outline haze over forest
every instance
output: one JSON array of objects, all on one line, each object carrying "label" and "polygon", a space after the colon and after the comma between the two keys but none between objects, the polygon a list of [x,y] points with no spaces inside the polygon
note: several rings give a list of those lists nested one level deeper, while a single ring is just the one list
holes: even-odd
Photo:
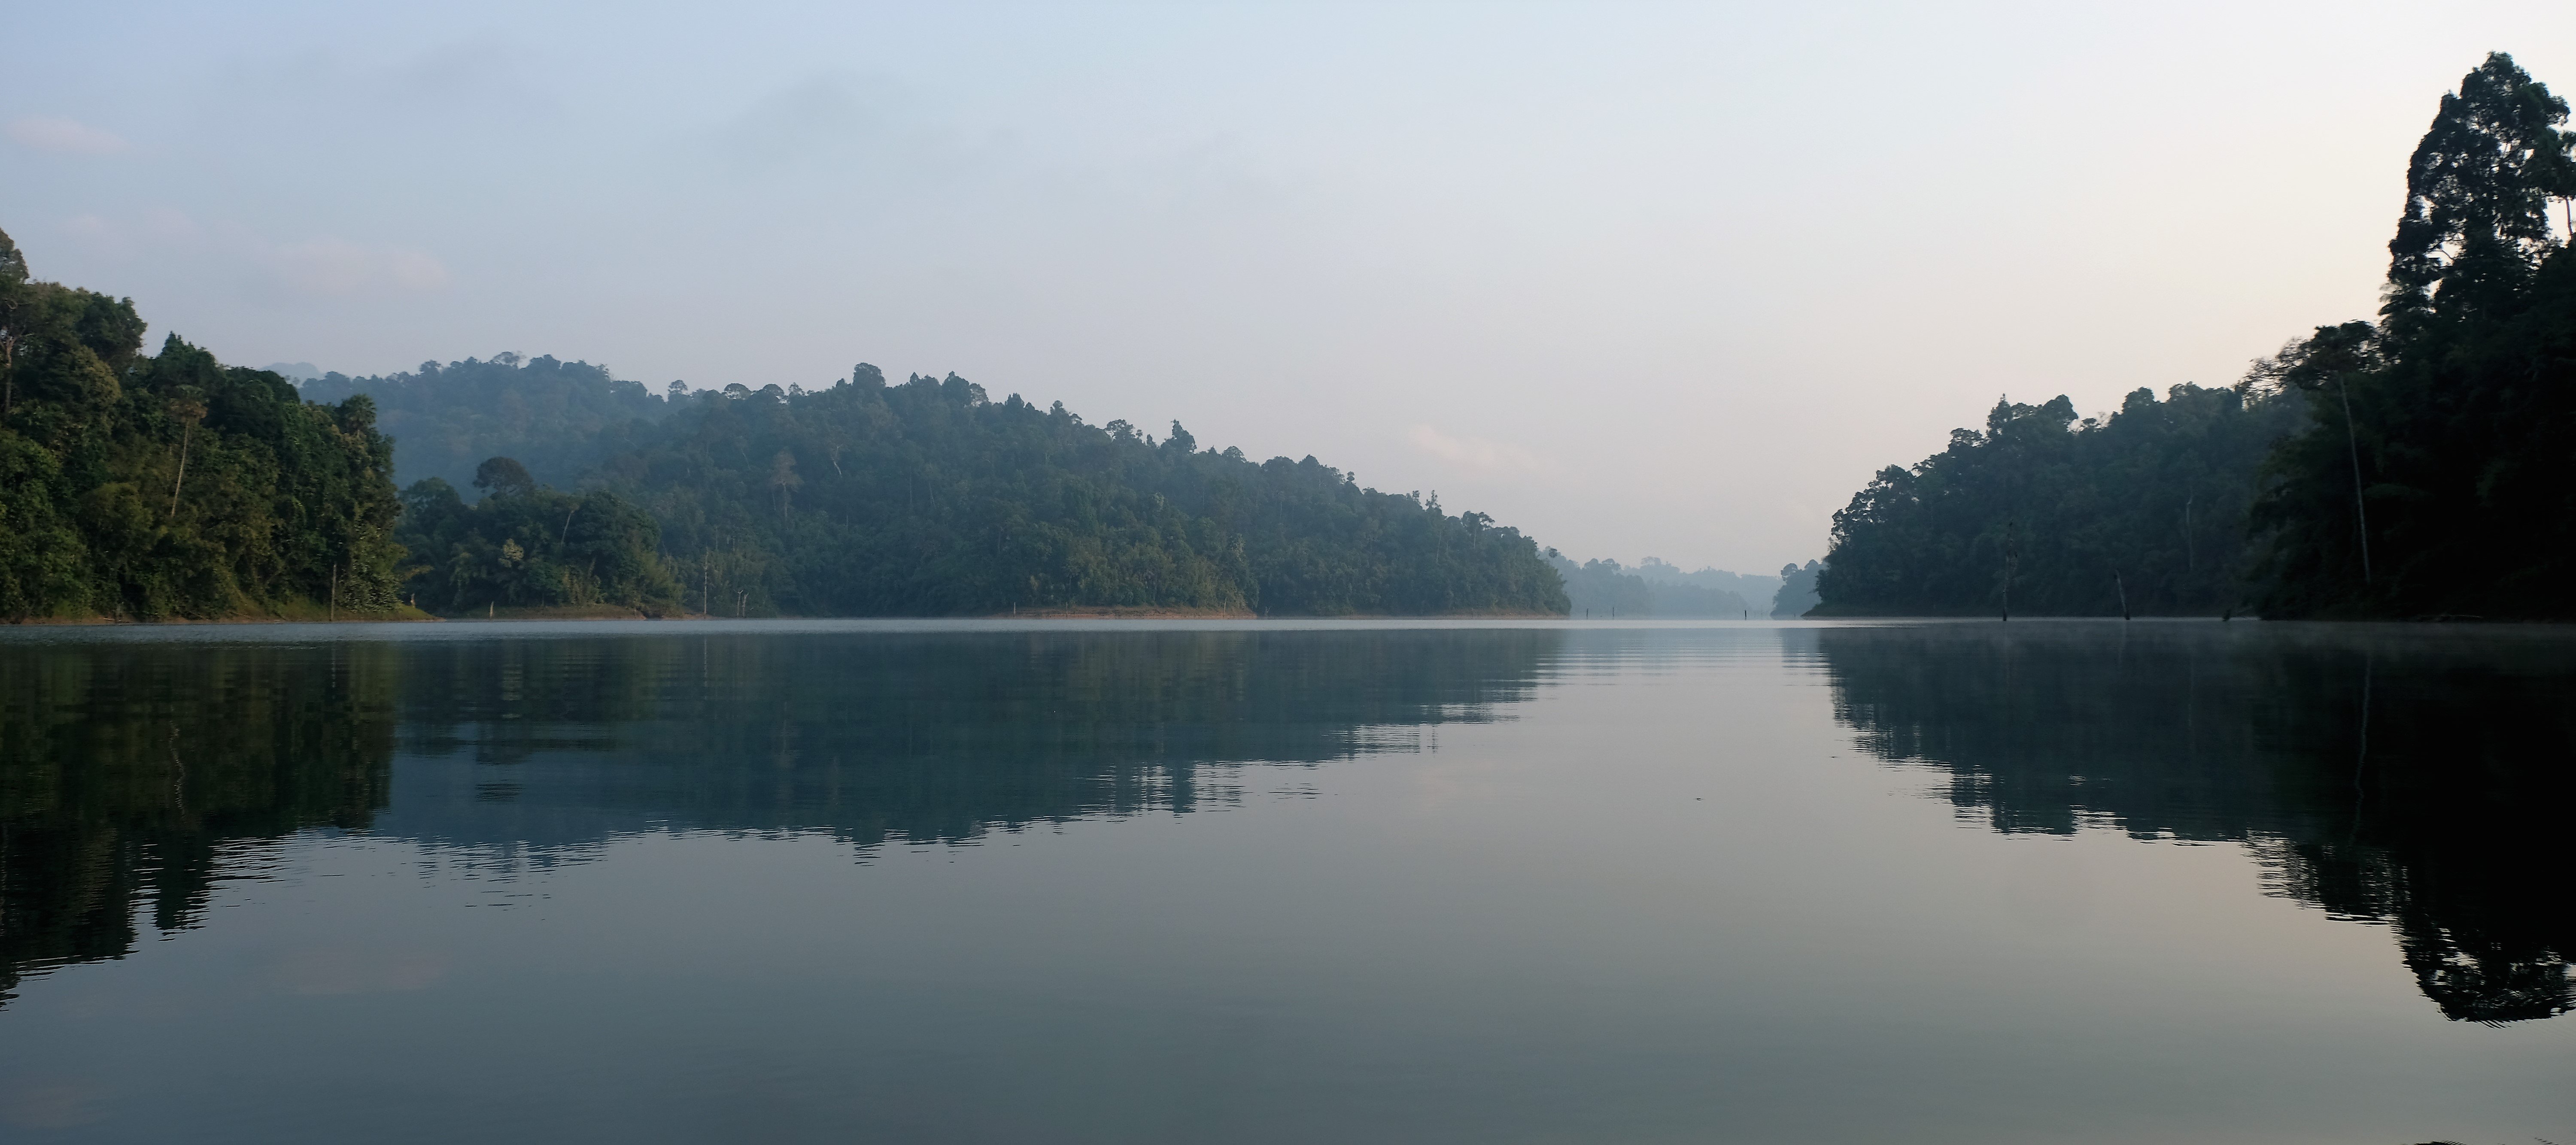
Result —
[{"label": "haze over forest", "polygon": [[2104,415],[2138,387],[2226,386],[2290,334],[2375,310],[2388,224],[2429,98],[2496,47],[2542,77],[2576,77],[2576,12],[2538,3],[2444,8],[2209,5],[2102,14],[1995,6],[1937,13],[1657,7],[1104,9],[732,6],[720,20],[626,20],[611,8],[456,5],[413,14],[292,6],[60,5],[17,15],[12,35],[54,47],[17,60],[0,112],[0,221],[47,278],[133,296],[140,314],[232,363],[305,362],[359,376],[511,350],[605,364],[650,386],[827,385],[859,358],[1063,401],[1099,423],[1182,424],[1255,457],[1317,455],[1382,489],[1438,491],[1572,555],[1766,573],[1823,554],[1831,513],[1888,461],[1927,456],[2007,394]]}]

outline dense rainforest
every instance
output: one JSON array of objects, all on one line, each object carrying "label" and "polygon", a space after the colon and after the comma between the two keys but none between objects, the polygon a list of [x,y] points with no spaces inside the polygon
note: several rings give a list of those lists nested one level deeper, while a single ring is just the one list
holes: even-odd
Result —
[{"label": "dense rainforest", "polygon": [[2136,390],[2108,419],[2080,419],[2065,396],[2037,406],[1998,402],[1983,432],[1957,429],[1948,448],[1911,468],[1889,467],[1834,517],[1834,544],[1816,578],[1820,615],[1997,614],[2005,608],[2035,614],[2107,615],[2135,615],[2218,614],[2242,601],[2250,556],[2245,521],[2259,471],[2274,444],[2297,423],[2298,403],[2248,387],[2212,389],[2183,385],[2160,400],[2150,390]]},{"label": "dense rainforest", "polygon": [[[446,614],[599,607],[653,614],[935,615],[1098,609],[1299,615],[1483,613],[1563,614],[1564,587],[1530,540],[1481,513],[1446,514],[1435,495],[1381,493],[1311,458],[1254,463],[1237,450],[1202,450],[1178,425],[1160,442],[1119,420],[1100,426],[950,377],[889,386],[872,366],[825,390],[649,391],[586,363],[501,355],[383,377],[322,376],[301,391],[276,372],[226,367],[174,335],[155,356],[142,353],[144,324],[130,301],[31,279],[16,247],[0,235],[0,617],[164,619],[388,614],[407,602]],[[396,459],[412,483],[396,494]]]},{"label": "dense rainforest", "polygon": [[2563,129],[2570,106],[2497,53],[2449,94],[2409,162],[2406,204],[2395,235],[2379,321],[2322,326],[2258,368],[2304,402],[2307,421],[2273,458],[2254,522],[2273,536],[2259,604],[2275,616],[2575,618],[2576,492],[2566,473],[2576,446],[2576,248],[2576,134]]},{"label": "dense rainforest", "polygon": [[1314,459],[1251,461],[1238,450],[1202,450],[1176,422],[1160,442],[1119,420],[1095,428],[1057,404],[1044,410],[1013,395],[996,403],[966,379],[914,376],[895,386],[865,364],[840,384],[815,392],[740,389],[697,395],[688,410],[659,424],[649,443],[607,461],[598,476],[658,518],[682,581],[706,610],[811,614],[942,614],[1109,607],[1302,615],[1492,612],[1563,613],[1564,591],[1530,540],[1476,512],[1448,515],[1433,498],[1379,492]]},{"label": "dense rainforest", "polygon": [[32,279],[20,250],[0,233],[0,618],[105,617],[144,619],[384,613],[394,608],[400,550],[392,539],[398,507],[391,475],[392,444],[374,425],[373,405],[361,395],[330,405],[311,403],[276,373],[223,366],[207,353],[171,335],[156,356],[142,353],[145,324],[130,300]]},{"label": "dense rainforest", "polygon": [[2576,605],[2562,587],[2576,571],[2576,489],[2563,476],[2576,436],[2576,258],[2552,213],[2576,233],[2576,135],[2562,129],[2570,108],[2499,52],[2468,74],[2441,107],[2412,157],[2379,320],[2318,327],[2222,390],[2179,385],[2161,401],[2142,388],[2106,419],[2080,419],[2066,397],[2034,406],[1999,401],[1982,431],[1955,430],[1949,448],[1914,466],[1884,469],[1835,516],[1831,548],[1818,582],[1821,614],[2222,614],[2250,607],[2267,616],[2569,618]]},{"label": "dense rainforest", "polygon": [[[675,392],[622,421],[608,420],[626,386],[594,368],[555,366],[539,385],[593,392],[557,395],[546,408],[599,418],[591,438],[568,428],[529,443],[530,458],[492,457],[476,467],[474,505],[443,475],[407,487],[401,537],[416,571],[406,589],[421,608],[450,613],[599,604],[723,615],[940,615],[1109,609],[1278,615],[1564,613],[1565,591],[1533,542],[1481,513],[1446,514],[1435,496],[1383,493],[1311,458],[1254,463],[1237,450],[1202,450],[1178,424],[1160,441],[1120,420],[1093,427],[1058,404],[1044,410],[1013,395],[997,403],[966,379],[914,376],[895,386],[866,364],[832,386]],[[488,445],[493,430],[441,405],[475,398],[421,382],[459,372],[456,366],[400,377],[418,424],[465,427],[458,440]],[[507,356],[464,367],[504,391],[540,362]],[[538,475],[581,471],[578,493],[549,488]]]},{"label": "dense rainforest", "polygon": [[407,598],[415,606],[464,613],[480,607],[489,615],[500,607],[561,609],[601,605],[657,616],[683,612],[679,589],[659,551],[660,528],[651,516],[603,488],[568,493],[540,485],[515,459],[495,457],[478,466],[472,483],[484,496],[470,505],[444,478],[428,477],[405,489],[399,538],[409,556]]}]

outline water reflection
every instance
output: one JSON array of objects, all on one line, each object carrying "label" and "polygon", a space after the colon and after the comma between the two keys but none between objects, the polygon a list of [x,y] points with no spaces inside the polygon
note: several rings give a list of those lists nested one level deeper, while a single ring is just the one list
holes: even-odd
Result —
[{"label": "water reflection", "polygon": [[2144,839],[2246,843],[2257,850],[2281,893],[2341,917],[2389,924],[2424,993],[2452,1020],[2498,1023],[2552,1017],[2576,1008],[2568,961],[2576,952],[2576,900],[2568,893],[2569,815],[2576,807],[2575,641],[2552,631],[2250,625],[2015,624],[1822,629],[1801,633],[1828,671],[1837,716],[1880,758],[1941,768],[1951,803],[2004,833],[2065,833],[2096,825]]},{"label": "water reflection", "polygon": [[1247,763],[1306,764],[1416,746],[1441,724],[1496,720],[1500,705],[1527,697],[1564,634],[1546,630],[787,633],[325,643],[302,647],[208,642],[58,642],[0,647],[0,1000],[29,972],[131,952],[142,904],[162,932],[194,926],[216,879],[256,874],[260,843],[322,825],[501,853],[504,864],[556,862],[626,832],[699,830],[824,832],[866,850],[891,841],[970,843],[996,830],[1153,811],[1184,813],[1242,797],[1229,774]]},{"label": "water reflection", "polygon": [[136,907],[148,904],[154,926],[167,932],[192,926],[204,908],[213,881],[239,860],[235,844],[279,838],[310,826],[361,827],[386,804],[398,659],[383,646],[351,646],[283,656],[270,649],[216,646],[186,650],[97,644],[66,655],[7,650],[0,715],[0,892],[0,1000],[10,996],[23,973],[64,963],[122,957],[136,942]]}]

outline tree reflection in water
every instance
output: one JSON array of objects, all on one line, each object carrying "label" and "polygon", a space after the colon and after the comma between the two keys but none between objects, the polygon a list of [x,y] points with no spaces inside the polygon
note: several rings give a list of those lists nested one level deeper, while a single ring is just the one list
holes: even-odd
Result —
[{"label": "tree reflection in water", "polygon": [[22,974],[66,963],[123,957],[137,941],[136,907],[149,904],[155,928],[171,932],[196,925],[215,880],[257,861],[242,845],[274,840],[312,826],[363,827],[386,804],[397,659],[385,645],[356,645],[293,650],[221,645],[192,647],[99,644],[61,650],[7,649],[0,707],[0,999],[10,997]]},{"label": "tree reflection in water", "polygon": [[[0,647],[0,1000],[29,972],[130,953],[142,904],[162,932],[195,926],[216,880],[257,872],[274,841],[314,826],[373,831],[444,847],[570,854],[630,832],[703,830],[822,832],[867,849],[892,841],[966,843],[995,830],[1151,811],[1186,813],[1232,797],[1213,776],[1250,763],[1305,764],[1412,747],[1423,727],[1494,719],[1498,705],[1527,697],[1564,635],[1550,630],[1343,631],[1065,631],[798,633],[357,641],[288,646],[202,641],[72,641]],[[460,768],[477,777],[460,798],[426,783]]]},{"label": "tree reflection in water", "polygon": [[2576,640],[2556,631],[2383,626],[2015,623],[1832,628],[1789,633],[1792,643],[1811,640],[1829,675],[1837,717],[1879,758],[1943,769],[1951,803],[2005,833],[2067,833],[2096,824],[2142,838],[2245,842],[2264,859],[2278,892],[2344,918],[2389,924],[2424,993],[2452,1020],[2500,1023],[2552,1017],[2576,1008],[2568,961],[2576,949],[2576,905],[2566,885],[2576,788]]}]

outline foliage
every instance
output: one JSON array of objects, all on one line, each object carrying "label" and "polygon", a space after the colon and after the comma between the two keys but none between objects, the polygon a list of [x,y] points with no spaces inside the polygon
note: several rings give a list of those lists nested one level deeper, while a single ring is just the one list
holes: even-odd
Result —
[{"label": "foliage", "polygon": [[1058,404],[1044,411],[1014,395],[997,404],[966,379],[917,377],[889,387],[874,366],[861,365],[849,380],[820,391],[743,388],[698,394],[594,475],[661,521],[665,552],[693,604],[718,614],[935,615],[1054,609],[1131,608],[1313,615],[1564,612],[1565,593],[1532,542],[1481,513],[1446,515],[1433,498],[1382,493],[1310,458],[1252,463],[1238,450],[1201,450],[1179,425],[1160,443],[1121,420],[1093,428]]},{"label": "foliage", "polygon": [[605,366],[501,352],[487,361],[425,362],[414,372],[352,378],[335,372],[303,384],[308,399],[334,402],[362,393],[376,401],[381,428],[398,442],[396,481],[405,486],[434,477],[460,488],[471,482],[477,464],[495,455],[519,458],[534,466],[539,480],[565,486],[606,457],[631,446],[638,425],[661,419],[673,404],[636,381],[615,378]]},{"label": "foliage", "polygon": [[1955,429],[1948,448],[1911,468],[1888,467],[1835,515],[1831,549],[1816,577],[1820,615],[1955,615],[2013,611],[2057,615],[2114,615],[2130,613],[2217,615],[2238,605],[2248,558],[2244,523],[2257,469],[2299,410],[2256,385],[2208,390],[2187,384],[2172,388],[2165,401],[2140,388],[2108,420],[2082,419],[2065,396],[2038,406],[1998,402],[1982,431]]},{"label": "foliage", "polygon": [[[2407,202],[2396,229],[2380,321],[2323,326],[2260,363],[2231,391],[2179,388],[2160,406],[2142,389],[2107,423],[2066,432],[2075,415],[2063,398],[2040,407],[1998,404],[1985,434],[1955,430],[1951,449],[1911,469],[1886,469],[1836,517],[1835,545],[1820,583],[1826,613],[2002,611],[2008,600],[2025,611],[2087,614],[2225,611],[2246,598],[2268,616],[2472,616],[2563,619],[2576,613],[2562,586],[2576,574],[2576,486],[2565,478],[2568,443],[2576,440],[2576,255],[2551,223],[2551,204],[2576,232],[2576,134],[2563,129],[2570,107],[2500,53],[2491,55],[2448,96],[2409,161]],[[2247,463],[2279,438],[2259,468]]]},{"label": "foliage", "polygon": [[659,528],[650,516],[606,489],[569,494],[537,485],[516,460],[494,457],[481,466],[476,484],[488,494],[471,507],[441,478],[427,478],[404,490],[400,542],[416,562],[406,587],[414,604],[441,613],[474,613],[496,606],[523,607],[614,605],[656,616],[680,610],[679,591],[658,552]]},{"label": "foliage", "polygon": [[393,608],[395,498],[389,478],[392,444],[374,429],[372,405],[362,395],[328,406],[307,403],[277,374],[225,366],[172,335],[156,357],[140,353],[145,325],[129,300],[28,279],[15,247],[0,234],[0,617],[106,615],[146,619],[263,614],[310,604],[369,613]]},{"label": "foliage", "polygon": [[2576,613],[2564,586],[2576,572],[2576,488],[2565,477],[2569,443],[2576,440],[2576,256],[2550,226],[2551,199],[2565,212],[2576,195],[2576,137],[2561,129],[2570,108],[2499,53],[2467,75],[2442,107],[2409,164],[2407,205],[2394,239],[2382,321],[2324,326],[2256,367],[2256,377],[2288,386],[2306,406],[2307,425],[2281,447],[2254,519],[2275,535],[2261,604],[2266,615],[2567,617]]}]

